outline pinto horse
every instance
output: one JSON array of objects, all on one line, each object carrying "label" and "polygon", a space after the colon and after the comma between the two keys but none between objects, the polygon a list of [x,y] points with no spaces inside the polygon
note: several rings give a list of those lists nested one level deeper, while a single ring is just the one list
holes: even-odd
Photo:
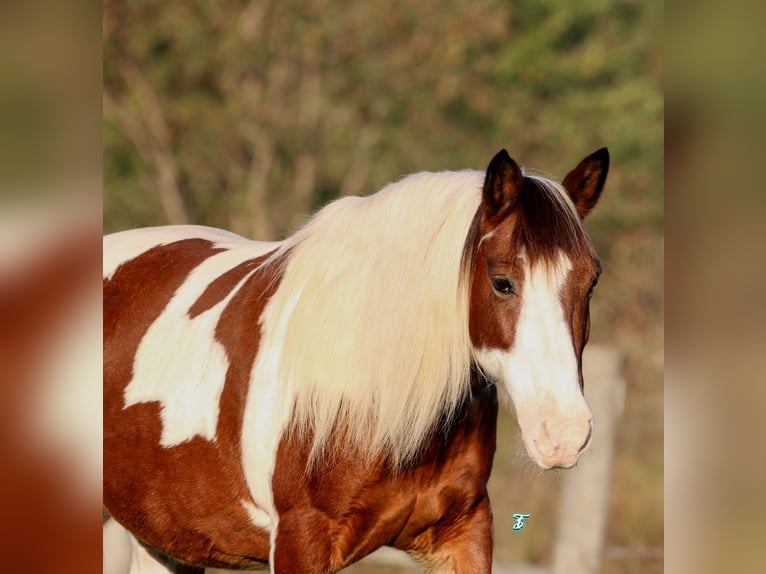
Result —
[{"label": "pinto horse", "polygon": [[610,160],[605,147],[586,158],[559,183],[527,173],[502,149],[485,171],[418,173],[404,178],[367,197],[345,197],[327,205],[291,238],[275,243],[254,242],[225,231],[196,226],[171,226],[119,232],[104,238],[104,503],[107,514],[131,534],[131,572],[202,572],[205,567],[236,569],[270,568],[276,574],[336,572],[385,544],[408,552],[427,572],[486,573],[492,569],[492,528],[487,486],[495,450],[498,391],[513,401],[527,454],[543,469],[573,466],[592,438],[592,416],[583,395],[582,352],[589,335],[589,301],[601,268],[582,221],[600,198]]}]

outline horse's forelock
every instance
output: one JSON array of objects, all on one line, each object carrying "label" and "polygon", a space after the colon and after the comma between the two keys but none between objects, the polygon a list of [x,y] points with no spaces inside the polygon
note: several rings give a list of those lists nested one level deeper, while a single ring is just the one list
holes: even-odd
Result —
[{"label": "horse's forelock", "polygon": [[518,218],[512,242],[523,249],[530,265],[534,266],[540,262],[545,264],[556,263],[561,253],[574,260],[586,257],[591,258],[593,254],[591,245],[581,219],[563,187],[551,180],[537,176],[525,176],[525,183],[520,195],[517,208]]}]

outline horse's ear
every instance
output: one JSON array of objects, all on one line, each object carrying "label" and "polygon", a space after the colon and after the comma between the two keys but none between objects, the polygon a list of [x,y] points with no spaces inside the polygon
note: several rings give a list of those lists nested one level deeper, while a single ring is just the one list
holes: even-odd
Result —
[{"label": "horse's ear", "polygon": [[609,167],[609,153],[607,148],[601,148],[581,161],[563,180],[562,184],[569,194],[581,218],[585,217],[595,206],[603,189]]},{"label": "horse's ear", "polygon": [[497,220],[502,218],[513,209],[523,185],[524,178],[521,169],[509,155],[505,149],[497,153],[491,161],[487,169],[483,190],[483,204],[484,216],[489,220]]}]

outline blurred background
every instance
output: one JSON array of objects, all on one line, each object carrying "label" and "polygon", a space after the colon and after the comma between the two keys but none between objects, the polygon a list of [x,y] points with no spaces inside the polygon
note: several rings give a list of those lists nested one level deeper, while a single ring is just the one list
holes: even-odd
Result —
[{"label": "blurred background", "polygon": [[[495,152],[505,147],[518,162],[559,179],[596,148],[609,146],[611,170],[601,202],[586,223],[605,269],[592,303],[591,342],[611,344],[622,353],[627,392],[624,411],[617,434],[602,573],[663,572],[663,243],[663,4],[659,2],[584,0],[578,2],[433,0],[378,2],[298,1],[106,0],[103,5],[103,212],[105,233],[139,226],[190,223],[222,227],[255,239],[278,239],[290,234],[319,206],[344,194],[369,194],[402,175],[416,171],[471,168],[484,169]],[[562,478],[566,473],[535,471],[526,460],[512,413],[501,413],[498,452],[491,484],[497,559],[503,562],[551,563]],[[513,512],[530,512],[534,518],[522,532],[512,531]]]}]

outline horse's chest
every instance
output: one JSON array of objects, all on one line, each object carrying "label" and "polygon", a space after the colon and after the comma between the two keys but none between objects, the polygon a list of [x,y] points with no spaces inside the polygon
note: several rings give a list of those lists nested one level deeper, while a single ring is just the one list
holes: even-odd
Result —
[{"label": "horse's chest", "polygon": [[497,402],[493,388],[479,391],[475,399],[459,413],[458,421],[447,433],[434,437],[416,466],[395,474],[384,464],[371,464],[352,454],[337,454],[332,463],[323,465],[307,477],[304,470],[309,448],[283,439],[278,447],[273,484],[274,505],[279,517],[278,536],[294,538],[289,545],[305,549],[313,554],[309,561],[331,564],[333,568],[342,568],[385,544],[417,553],[419,547],[441,536],[440,529],[448,529],[458,522],[480,501],[487,497],[486,485],[489,478],[495,447]]}]

